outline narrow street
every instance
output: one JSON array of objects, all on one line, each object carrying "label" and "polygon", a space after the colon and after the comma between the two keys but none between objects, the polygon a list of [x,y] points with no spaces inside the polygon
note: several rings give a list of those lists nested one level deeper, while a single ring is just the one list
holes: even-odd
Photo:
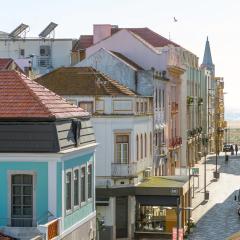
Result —
[{"label": "narrow street", "polygon": [[[200,187],[195,189],[195,195],[193,199],[193,218],[196,225],[193,232],[188,239],[191,240],[202,240],[206,239],[217,240],[225,239],[240,230],[240,218],[237,213],[238,204],[234,200],[235,194],[240,187],[240,156],[229,156],[229,160],[226,164],[223,153],[218,159],[218,169],[220,173],[220,178],[217,182],[213,178],[213,173],[215,170],[215,156],[213,155],[209,156],[207,160],[207,189],[210,193],[210,198],[208,202],[204,202],[204,166],[202,163],[195,166],[200,168]],[[197,185],[197,178],[195,178],[195,185]]]}]

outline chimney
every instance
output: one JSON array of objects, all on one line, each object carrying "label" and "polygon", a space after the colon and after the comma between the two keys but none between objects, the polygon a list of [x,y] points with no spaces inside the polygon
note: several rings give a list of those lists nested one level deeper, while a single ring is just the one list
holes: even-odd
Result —
[{"label": "chimney", "polygon": [[94,44],[106,38],[111,36],[111,28],[112,28],[111,24],[94,24],[93,27],[93,42]]}]

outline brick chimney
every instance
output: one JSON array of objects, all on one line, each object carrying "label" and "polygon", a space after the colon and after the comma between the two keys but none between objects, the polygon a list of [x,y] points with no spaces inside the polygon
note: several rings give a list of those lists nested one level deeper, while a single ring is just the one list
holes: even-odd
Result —
[{"label": "brick chimney", "polygon": [[112,28],[111,24],[94,24],[93,27],[93,42],[94,44],[106,38],[111,36],[111,28]]}]

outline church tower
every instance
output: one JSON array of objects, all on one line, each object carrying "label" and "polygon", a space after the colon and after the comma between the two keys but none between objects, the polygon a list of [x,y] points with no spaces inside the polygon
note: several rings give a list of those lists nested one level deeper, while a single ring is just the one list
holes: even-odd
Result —
[{"label": "church tower", "polygon": [[215,65],[213,64],[211,52],[209,41],[207,36],[207,40],[205,46],[204,56],[203,61],[201,67],[211,71],[214,76],[215,74]]}]

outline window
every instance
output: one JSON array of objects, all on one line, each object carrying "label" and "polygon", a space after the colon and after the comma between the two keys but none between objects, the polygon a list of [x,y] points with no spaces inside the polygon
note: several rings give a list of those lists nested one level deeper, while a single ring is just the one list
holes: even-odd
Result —
[{"label": "window", "polygon": [[20,49],[20,57],[24,57],[25,55],[25,50],[24,49]]},{"label": "window", "polygon": [[162,109],[162,91],[163,90],[159,89],[159,108]]},{"label": "window", "polygon": [[156,88],[155,93],[155,108],[159,107],[158,106],[158,92]]},{"label": "window", "polygon": [[144,141],[145,145],[145,159],[147,156],[147,136],[145,132],[145,137]]},{"label": "window", "polygon": [[164,110],[165,107],[165,91],[163,89],[162,94],[162,104]]},{"label": "window", "polygon": [[142,133],[140,138],[141,146],[141,160],[143,157],[143,138]]},{"label": "window", "polygon": [[86,185],[86,178],[85,180],[86,176],[86,167],[82,167],[81,170],[81,202],[85,202],[86,200],[86,188],[85,183]]},{"label": "window", "polygon": [[31,227],[32,225],[33,211],[33,177],[32,175],[22,174],[17,174],[11,176],[11,209],[11,226],[16,227]]},{"label": "window", "polygon": [[144,104],[145,103],[141,102],[141,113],[145,112],[144,111]]},{"label": "window", "polygon": [[79,107],[85,110],[90,113],[93,113],[93,102],[89,101],[91,102],[79,102],[78,105]]},{"label": "window", "polygon": [[74,193],[74,206],[78,206],[79,204],[79,169],[75,169],[73,174],[74,178],[73,176]]},{"label": "window", "polygon": [[71,179],[72,172],[70,171],[69,170],[66,174],[66,211],[68,211],[72,209],[71,198],[72,200],[71,193],[72,195],[71,187],[72,177]]},{"label": "window", "polygon": [[137,102],[136,105],[136,112],[139,113],[139,102]]},{"label": "window", "polygon": [[129,135],[116,135],[116,162],[119,163],[128,163],[129,161]]},{"label": "window", "polygon": [[93,179],[92,181],[92,164],[89,164],[88,167],[88,198],[92,198],[92,189],[93,191],[92,186],[93,184],[92,183]]},{"label": "window", "polygon": [[139,138],[137,134],[136,141],[136,150],[137,162],[139,159]]},{"label": "window", "polygon": [[68,102],[73,105],[76,105],[77,107],[77,100],[75,99],[67,99],[67,103]]},{"label": "window", "polygon": [[156,132],[155,135],[155,146],[158,146],[158,136]]},{"label": "window", "polygon": [[145,108],[144,109],[146,114],[148,111],[147,102],[143,103],[145,104]]}]

